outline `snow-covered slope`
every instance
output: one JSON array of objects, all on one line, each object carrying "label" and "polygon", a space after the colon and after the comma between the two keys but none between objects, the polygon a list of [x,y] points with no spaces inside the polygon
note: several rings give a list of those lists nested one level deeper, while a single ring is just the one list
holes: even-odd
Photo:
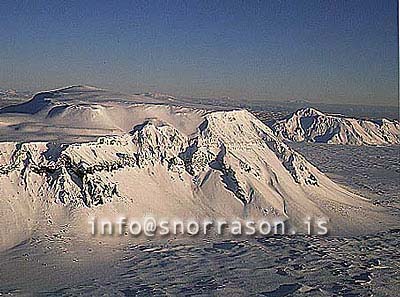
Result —
[{"label": "snow-covered slope", "polygon": [[336,115],[328,115],[312,108],[305,108],[297,111],[285,118],[274,122],[270,125],[276,134],[282,138],[294,141],[300,141],[317,142],[337,144],[362,145],[387,145],[400,143],[400,126],[398,121],[392,121],[385,119],[379,121],[365,120],[344,117]]},{"label": "snow-covered slope", "polygon": [[[70,140],[55,143],[47,141],[29,141],[30,135],[24,130],[16,130],[17,135],[29,138],[21,141],[0,142],[0,215],[2,222],[0,229],[0,249],[7,248],[27,238],[42,227],[43,217],[50,222],[62,217],[62,224],[67,224],[85,233],[88,217],[94,215],[124,214],[131,217],[140,218],[147,214],[165,218],[241,218],[276,217],[287,219],[298,229],[305,229],[304,219],[308,217],[330,219],[330,232],[338,234],[356,233],[380,229],[391,222],[383,212],[363,198],[353,194],[335,184],[310,163],[275,136],[272,130],[246,110],[216,111],[191,108],[159,102],[146,102],[147,98],[137,97],[112,99],[112,93],[101,90],[84,87],[76,87],[42,93],[27,103],[4,110],[4,117],[28,111],[29,115],[23,116],[27,128],[33,122],[40,123],[45,137],[64,126],[63,135]],[[70,136],[83,130],[95,140],[74,142]],[[37,99],[44,104],[34,103]],[[95,136],[93,131],[101,131]]]},{"label": "snow-covered slope", "polygon": [[20,104],[8,106],[0,109],[0,141],[52,141],[74,143],[78,142],[93,141],[101,136],[112,135],[121,135],[130,131],[133,126],[142,123],[145,119],[160,118],[188,133],[194,132],[201,119],[201,115],[205,114],[203,110],[184,107],[178,104],[172,105],[169,99],[159,98],[143,95],[131,95],[85,86],[72,86],[64,88],[37,93],[31,100]]}]

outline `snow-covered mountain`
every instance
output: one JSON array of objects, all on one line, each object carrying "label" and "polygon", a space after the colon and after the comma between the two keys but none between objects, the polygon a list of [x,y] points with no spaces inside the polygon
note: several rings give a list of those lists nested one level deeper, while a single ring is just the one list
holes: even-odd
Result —
[{"label": "snow-covered mountain", "polygon": [[312,108],[304,108],[295,112],[283,119],[272,122],[270,126],[279,137],[289,140],[299,142],[301,141],[337,144],[362,145],[388,145],[400,143],[400,126],[398,121],[393,121],[385,119],[377,120],[369,120],[350,118],[338,115],[328,115]]},{"label": "snow-covered mountain", "polygon": [[[27,238],[41,226],[37,222],[44,216],[51,222],[61,217],[80,231],[87,227],[87,217],[94,214],[122,213],[134,217],[142,217],[146,214],[170,218],[238,218],[277,217],[287,219],[300,230],[305,228],[304,219],[308,217],[330,219],[330,232],[344,234],[379,229],[389,221],[382,210],[371,204],[365,199],[349,192],[331,181],[301,155],[290,148],[274,135],[273,131],[246,110],[216,111],[205,109],[198,109],[152,101],[139,96],[126,97],[103,90],[82,87],[40,93],[27,103],[3,109],[0,120],[5,121],[11,116],[23,115],[25,131],[17,130],[8,142],[0,142],[0,198],[0,214],[2,221],[0,228],[0,249],[11,246]],[[12,141],[12,137],[39,137],[62,131],[65,143],[47,141]],[[96,131],[99,135],[89,135],[96,140],[72,142],[74,133],[78,133],[84,128],[87,134]],[[28,127],[33,122],[42,128],[42,135],[35,130],[30,135]]]}]

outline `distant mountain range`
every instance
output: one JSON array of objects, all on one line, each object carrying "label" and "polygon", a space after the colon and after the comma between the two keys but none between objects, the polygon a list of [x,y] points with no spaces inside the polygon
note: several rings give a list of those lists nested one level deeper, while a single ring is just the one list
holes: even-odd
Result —
[{"label": "distant mountain range", "polygon": [[17,98],[24,97],[26,98],[32,95],[32,93],[28,91],[21,91],[13,89],[6,89],[0,88],[0,98],[4,99],[5,98]]},{"label": "distant mountain range", "polygon": [[340,115],[329,115],[312,108],[302,108],[280,120],[274,120],[268,124],[273,130],[276,135],[283,139],[299,142],[303,141],[335,144],[358,145],[388,145],[400,143],[400,128],[399,121],[385,119],[375,120],[359,119],[347,117]]}]

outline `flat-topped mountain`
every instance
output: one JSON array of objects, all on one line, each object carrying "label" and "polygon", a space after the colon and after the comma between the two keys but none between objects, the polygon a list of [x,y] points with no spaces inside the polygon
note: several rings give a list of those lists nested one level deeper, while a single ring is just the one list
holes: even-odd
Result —
[{"label": "flat-topped mountain", "polygon": [[[0,109],[0,141],[48,141],[67,142],[71,143],[96,140],[99,136],[114,135],[121,135],[130,131],[133,126],[142,123],[145,119],[156,118],[161,115],[173,122],[175,118],[181,122],[181,118],[176,115],[190,114],[196,125],[196,114],[205,112],[184,107],[178,104],[172,104],[170,100],[145,95],[131,95],[88,86],[78,85],[37,93],[29,101],[5,107]],[[187,121],[180,127],[185,130],[187,126],[192,126],[191,121]],[[194,127],[187,127],[193,131]]]}]

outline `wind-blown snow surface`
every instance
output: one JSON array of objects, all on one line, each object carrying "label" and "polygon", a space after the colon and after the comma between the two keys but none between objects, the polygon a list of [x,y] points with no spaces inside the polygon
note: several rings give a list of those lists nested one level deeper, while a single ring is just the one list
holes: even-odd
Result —
[{"label": "wind-blown snow surface", "polygon": [[314,142],[337,144],[362,145],[388,145],[400,143],[400,125],[398,121],[394,121],[383,119],[374,121],[349,118],[337,115],[328,115],[312,108],[304,108],[293,113],[284,119],[272,122],[270,126],[279,137],[297,142],[301,141]]},{"label": "wind-blown snow surface", "polygon": [[[0,248],[5,249],[17,244],[40,230],[43,219],[70,225],[78,233],[88,233],[88,217],[94,215],[102,216],[120,214],[140,218],[147,214],[167,218],[245,218],[278,217],[290,220],[291,224],[301,230],[305,228],[303,221],[307,217],[328,218],[330,232],[334,234],[353,234],[379,230],[392,224],[391,218],[385,215],[384,210],[372,205],[365,199],[339,187],[301,156],[278,139],[270,129],[246,110],[218,111],[190,108],[158,102],[146,102],[144,97],[113,98],[113,94],[106,91],[84,87],[73,87],[39,94],[29,102],[2,110],[3,116],[25,113],[30,113],[46,132],[54,125],[65,126],[64,133],[67,142],[71,142],[75,129],[97,129],[102,136],[93,141],[68,144],[57,144],[45,141],[37,142],[0,142],[0,198],[0,215],[2,219]],[[24,130],[20,134],[30,134]]]}]

